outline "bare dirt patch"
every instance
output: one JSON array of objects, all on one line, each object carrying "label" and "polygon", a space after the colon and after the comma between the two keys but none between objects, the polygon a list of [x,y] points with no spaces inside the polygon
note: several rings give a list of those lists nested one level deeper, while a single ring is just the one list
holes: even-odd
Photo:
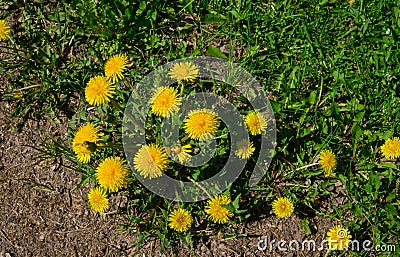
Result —
[{"label": "bare dirt patch", "polygon": [[41,120],[37,121],[29,119],[23,123],[20,129],[7,122],[7,116],[13,108],[12,104],[7,102],[0,102],[1,123],[0,142],[0,200],[1,204],[0,215],[0,253],[18,256],[122,256],[133,239],[126,233],[116,233],[123,218],[113,215],[107,215],[106,219],[94,215],[88,207],[86,198],[89,187],[82,187],[72,191],[73,187],[80,181],[80,174],[64,168],[57,169],[58,163],[43,163],[36,165],[34,159],[39,153],[32,148],[41,138],[60,137],[67,141],[66,133],[67,129],[66,124],[55,124],[50,121]]}]

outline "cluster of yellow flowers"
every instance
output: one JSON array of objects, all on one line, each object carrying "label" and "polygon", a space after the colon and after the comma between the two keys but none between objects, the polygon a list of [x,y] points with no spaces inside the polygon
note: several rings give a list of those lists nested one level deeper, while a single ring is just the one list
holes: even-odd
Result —
[{"label": "cluster of yellow flowers", "polygon": [[[97,183],[100,186],[92,188],[89,192],[88,197],[89,203],[93,210],[100,212],[104,212],[108,207],[108,201],[107,197],[108,193],[116,192],[126,185],[129,174],[129,168],[125,161],[119,157],[108,157],[99,163],[95,171]],[[95,106],[101,105],[110,101],[115,93],[115,88],[114,83],[123,78],[123,72],[127,66],[128,62],[128,57],[122,53],[111,57],[106,62],[104,68],[104,75],[92,77],[87,84],[85,90],[85,97],[88,103]],[[100,132],[101,128],[95,124],[89,123],[80,127],[75,134],[72,144],[72,149],[77,156],[77,160],[83,163],[88,163],[92,154],[102,145],[101,138],[104,134]]]},{"label": "cluster of yellow flowers", "polygon": [[[329,245],[329,248],[335,250],[343,250],[347,248],[349,241],[352,237],[349,232],[347,228],[342,228],[341,225],[337,225],[329,230],[327,233],[327,237],[326,239]],[[294,206],[291,200],[285,197],[280,197],[272,203],[272,208],[275,214],[280,218],[285,218],[289,217],[293,214],[294,210]],[[331,176],[337,165],[336,155],[331,150],[323,150],[320,154],[318,162],[325,173],[325,176]],[[391,159],[400,158],[400,141],[398,137],[394,137],[386,140],[384,144],[380,148],[384,157]]]},{"label": "cluster of yellow flowers", "polygon": [[89,202],[93,210],[100,212],[104,212],[108,207],[107,192],[116,192],[127,184],[127,180],[129,173],[129,168],[124,160],[119,157],[108,157],[99,164],[96,170],[96,178],[98,183],[101,187],[96,187],[91,189],[88,195]]},{"label": "cluster of yellow flowers", "polygon": [[[119,157],[108,157],[101,161],[96,168],[95,173],[98,186],[92,188],[88,194],[89,203],[92,209],[98,212],[104,212],[108,207],[108,194],[120,190],[127,185],[130,172],[125,160]],[[153,179],[161,176],[168,167],[169,163],[168,154],[174,154],[180,162],[185,162],[191,158],[191,144],[166,148],[156,144],[149,144],[141,147],[135,155],[133,162],[136,170],[145,178]],[[85,89],[85,98],[90,105],[97,106],[110,102],[115,94],[116,88],[115,84],[123,78],[123,73],[128,64],[128,57],[124,54],[117,54],[107,60],[104,67],[104,75],[100,75],[90,78]],[[213,110],[205,109],[191,110],[184,122],[184,130],[190,139],[201,141],[211,139],[217,132],[220,125],[220,119]],[[91,156],[102,144],[102,139],[103,134],[100,127],[92,123],[88,123],[78,128],[72,142],[72,149],[80,163],[90,163]],[[178,112],[182,103],[182,97],[174,87],[161,86],[155,91],[150,101],[152,113],[157,116],[167,118]],[[220,224],[228,223],[234,214],[226,207],[231,203],[231,199],[225,195],[217,195],[207,201],[204,211],[212,222]],[[199,67],[189,62],[179,62],[174,65],[169,72],[170,77],[180,83],[193,81],[199,73]],[[193,222],[192,213],[182,208],[178,208],[171,212],[168,217],[169,227],[178,232],[184,232],[189,230]],[[327,238],[330,248],[340,250],[345,249],[351,236],[347,228],[338,225],[327,231]],[[251,135],[255,136],[264,133],[267,127],[267,119],[261,112],[252,111],[244,117],[244,121]],[[288,197],[278,197],[272,204],[273,212],[280,218],[288,218],[294,213],[294,203]],[[321,150],[318,162],[327,177],[332,175],[337,165],[336,155],[330,150]],[[386,140],[380,149],[385,158],[393,159],[400,158],[400,140],[397,136]],[[236,143],[235,153],[239,158],[246,159],[250,158],[256,149],[251,141],[243,139]],[[5,20],[0,20],[0,40],[5,40],[10,33],[10,27]]]},{"label": "cluster of yellow flowers", "polygon": [[[126,184],[129,173],[129,169],[124,160],[119,157],[109,157],[102,161],[98,166],[96,170],[96,174],[97,182],[101,187],[92,188],[88,195],[89,202],[94,211],[102,212],[108,208],[107,192],[116,192]],[[76,133],[72,143],[72,149],[77,155],[78,161],[85,163],[89,162],[91,153],[95,151],[100,144],[96,145],[102,134],[99,127],[89,122],[88,124],[81,126]]]},{"label": "cluster of yellow flowers", "polygon": [[[326,240],[328,243],[330,250],[343,250],[347,248],[349,240],[352,237],[349,232],[347,228],[342,228],[340,224],[328,230]],[[285,197],[280,197],[272,203],[272,207],[275,214],[280,218],[286,218],[291,216],[294,211],[294,207],[292,201]]]},{"label": "cluster of yellow flowers", "polygon": [[[107,193],[116,192],[126,185],[129,174],[129,169],[125,161],[119,157],[108,157],[99,164],[96,170],[96,178],[99,186],[91,189],[88,195],[89,202],[93,210],[103,213],[108,207]],[[167,148],[153,143],[148,145],[143,145],[136,153],[133,160],[135,169],[145,178],[153,179],[161,176],[168,167],[170,161],[167,155],[172,154],[176,156],[181,163],[191,159],[191,145],[176,146]],[[116,89],[114,85],[117,81],[123,78],[122,74],[128,63],[127,55],[119,54],[111,57],[106,61],[104,69],[105,75],[91,78],[87,84],[85,91],[85,96],[88,103],[95,106],[107,103],[112,99]],[[220,125],[220,120],[217,114],[212,110],[204,108],[190,111],[184,121],[184,128],[187,138],[200,141],[212,138],[217,132]],[[103,134],[100,127],[92,123],[88,123],[77,130],[72,143],[72,149],[81,163],[89,163],[91,154],[102,146],[101,138]],[[174,87],[161,86],[153,94],[150,101],[151,111],[154,115],[167,118],[179,111],[182,101],[182,97]],[[227,206],[231,203],[231,199],[224,195],[218,195],[208,200],[204,211],[212,222],[221,224],[226,223],[234,216]],[[179,207],[169,214],[168,220],[170,228],[178,232],[184,232],[190,229],[193,219],[191,212]],[[169,72],[170,77],[177,80],[180,85],[185,81],[193,81],[198,74],[199,68],[191,62],[181,62],[174,65]],[[244,117],[244,121],[251,135],[259,135],[265,132],[267,127],[267,120],[261,112],[252,111]],[[346,229],[342,229],[340,225],[331,229],[327,234],[328,241],[331,247],[341,250],[351,237]],[[294,206],[291,200],[285,197],[280,197],[272,203],[273,212],[280,218],[288,218],[294,213]],[[331,176],[337,165],[336,155],[330,150],[321,150],[318,162],[326,176]],[[385,144],[381,146],[381,151],[386,158],[400,158],[400,141],[398,137],[386,140]],[[244,139],[236,143],[235,155],[241,158],[246,159],[252,156],[255,150],[253,143]],[[2,25],[0,21],[0,33]]]},{"label": "cluster of yellow flowers", "polygon": [[104,68],[104,75],[99,75],[91,78],[87,84],[85,90],[85,96],[88,103],[95,106],[101,105],[105,103],[109,102],[115,93],[115,87],[112,85],[119,80],[123,78],[123,72],[127,66],[128,62],[128,57],[124,54],[119,54],[111,57],[106,61]]},{"label": "cluster of yellow flowers", "polygon": [[[88,195],[89,203],[93,210],[103,213],[108,207],[107,193],[116,192],[126,184],[129,171],[126,161],[118,157],[109,157],[102,161],[96,169],[96,176],[99,186],[91,189]],[[167,154],[173,153],[182,163],[191,158],[191,144],[166,148],[156,144],[149,144],[141,147],[136,153],[133,161],[135,169],[145,178],[153,179],[159,177],[167,169],[170,162]],[[127,55],[119,54],[111,57],[106,61],[104,69],[105,76],[96,76],[90,79],[85,88],[85,98],[90,105],[98,106],[111,101],[116,89],[114,83],[123,78],[122,74],[128,63]],[[220,124],[220,120],[214,111],[207,109],[191,110],[184,122],[184,129],[190,139],[202,141],[212,138],[217,131]],[[72,142],[72,149],[77,156],[77,160],[83,163],[88,163],[92,154],[102,145],[101,137],[105,134],[100,132],[101,128],[95,124],[89,123],[80,127],[77,131]],[[168,117],[179,111],[182,98],[174,87],[159,87],[154,93],[151,99],[151,111],[155,116]],[[226,223],[233,216],[232,212],[225,208],[231,201],[227,196],[221,195],[210,199],[205,209],[211,220],[216,223]],[[188,62],[181,62],[174,65],[169,72],[170,77],[181,83],[194,80],[198,73],[198,67]],[[187,211],[179,208],[169,215],[170,227],[180,232],[185,231],[189,228],[192,221],[191,214]],[[244,119],[245,123],[253,136],[263,133],[268,125],[264,116],[260,113],[252,111]],[[237,143],[236,155],[241,158],[249,158],[255,150],[253,143],[246,140],[242,140]]]},{"label": "cluster of yellow flowers", "polygon": [[[207,213],[209,219],[215,223],[223,224],[228,222],[229,218],[233,216],[233,213],[225,207],[231,203],[231,199],[225,195],[217,195],[212,198],[208,200],[207,204],[205,207],[205,213]],[[169,223],[168,226],[178,232],[184,232],[190,229],[191,224],[193,219],[191,213],[187,210],[179,208],[170,213],[168,219]]]},{"label": "cluster of yellow flowers", "polygon": [[[191,148],[190,144],[182,146],[178,145],[170,148],[166,148],[155,144],[143,145],[135,155],[134,162],[135,168],[143,177],[151,179],[159,177],[168,167],[169,160],[167,154],[172,153],[178,157],[179,161],[184,162],[190,159]],[[189,138],[194,140],[203,141],[212,138],[216,133],[220,124],[219,116],[213,110],[204,108],[203,109],[193,110],[189,112],[187,117],[184,121],[184,129]],[[151,111],[154,115],[167,118],[179,111],[182,100],[176,88],[162,86],[157,89],[152,96],[150,101],[151,107]],[[169,72],[170,77],[181,83],[185,81],[193,81],[198,74],[199,68],[191,62],[179,62],[174,65]],[[262,133],[266,130],[267,124],[267,120],[261,113],[253,111],[246,115],[244,121],[252,135],[257,135]],[[253,143],[246,140],[241,140],[237,145],[235,153],[239,158],[245,159],[250,157],[255,150]]]}]

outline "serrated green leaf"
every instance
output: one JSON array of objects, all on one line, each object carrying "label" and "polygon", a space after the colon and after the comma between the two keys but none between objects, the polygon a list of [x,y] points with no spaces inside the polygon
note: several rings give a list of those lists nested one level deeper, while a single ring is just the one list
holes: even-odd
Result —
[{"label": "serrated green leaf", "polygon": [[205,14],[201,19],[203,23],[210,24],[223,24],[226,20],[227,18],[221,15],[215,14]]},{"label": "serrated green leaf", "polygon": [[391,202],[392,200],[396,198],[396,192],[393,192],[389,194],[386,199],[387,202]]},{"label": "serrated green leaf", "polygon": [[369,178],[371,186],[372,184],[377,192],[378,188],[379,190],[380,184],[380,180],[378,176],[372,173],[371,173]]},{"label": "serrated green leaf", "polygon": [[280,113],[281,109],[279,103],[275,101],[271,100],[269,100],[270,103],[274,113]]},{"label": "serrated green leaf", "polygon": [[308,234],[312,233],[311,232],[311,230],[309,226],[309,221],[306,219],[302,219],[301,222],[301,226],[304,231]]},{"label": "serrated green leaf", "polygon": [[353,139],[356,141],[358,141],[360,138],[362,134],[362,128],[359,126],[354,126],[352,130]]},{"label": "serrated green leaf", "polygon": [[361,112],[357,113],[353,120],[354,121],[359,122],[357,121],[362,121],[363,118],[365,114],[365,112]]},{"label": "serrated green leaf", "polygon": [[228,59],[226,55],[218,48],[213,46],[208,46],[206,52],[207,55],[220,58],[224,59]]},{"label": "serrated green leaf", "polygon": [[139,9],[136,11],[136,15],[139,16],[141,15],[146,8],[146,1],[141,1],[139,5]]},{"label": "serrated green leaf", "polygon": [[317,95],[315,91],[312,91],[310,94],[310,96],[308,98],[309,103],[312,105],[316,102],[316,95]]},{"label": "serrated green leaf", "polygon": [[236,197],[235,199],[232,203],[235,209],[238,210],[239,208],[239,202],[241,194],[240,192]]}]

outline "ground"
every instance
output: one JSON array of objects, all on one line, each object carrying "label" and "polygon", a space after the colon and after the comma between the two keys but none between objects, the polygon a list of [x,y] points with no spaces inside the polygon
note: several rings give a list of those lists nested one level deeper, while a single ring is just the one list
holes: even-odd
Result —
[{"label": "ground", "polygon": [[[268,243],[280,240],[290,241],[315,240],[318,248],[327,231],[333,224],[330,220],[317,217],[312,218],[311,234],[307,234],[300,225],[301,219],[295,214],[283,222],[272,215],[269,207],[260,211],[259,217],[245,224],[239,224],[229,230],[246,236],[229,238],[229,235],[206,230],[207,237],[193,239],[193,250],[184,244],[175,245],[170,249],[159,249],[160,242],[156,239],[148,240],[142,249],[136,249],[130,244],[136,240],[135,232],[117,231],[128,217],[117,215],[111,211],[103,217],[97,215],[88,207],[87,200],[88,186],[74,188],[80,182],[80,174],[66,167],[68,165],[64,159],[49,160],[37,164],[35,158],[41,153],[34,149],[45,136],[67,140],[68,127],[67,119],[60,117],[61,125],[49,120],[36,120],[29,117],[18,126],[9,122],[9,115],[15,102],[3,100],[0,104],[1,125],[0,140],[0,182],[0,200],[1,204],[0,215],[0,256],[323,256],[326,252],[312,251],[279,251],[275,242],[275,249],[271,251],[269,247],[263,251],[258,250],[259,241],[266,237]],[[115,204],[123,202],[122,196],[111,200]]]},{"label": "ground", "polygon": [[[214,230],[202,231],[206,236],[192,239],[193,243],[192,249],[182,242],[167,249],[162,249],[159,238],[150,238],[140,250],[130,244],[138,239],[134,231],[120,231],[121,224],[126,223],[129,217],[115,213],[116,207],[124,204],[124,197],[119,195],[109,200],[114,206],[110,206],[111,211],[101,216],[93,212],[89,207],[87,201],[88,186],[76,187],[81,179],[80,174],[72,169],[67,160],[62,157],[39,162],[38,156],[42,153],[36,149],[42,141],[50,138],[68,141],[69,126],[67,117],[57,117],[59,121],[54,123],[54,119],[46,117],[37,118],[29,114],[22,120],[9,119],[18,101],[9,100],[0,102],[0,213],[0,257],[22,256],[172,256],[182,257],[197,256],[325,256],[325,250],[318,251],[321,241],[325,239],[326,231],[337,223],[318,217],[311,217],[312,230],[309,235],[302,229],[300,217],[295,214],[284,220],[274,217],[270,208],[261,209],[252,221],[231,226],[228,231],[218,232]],[[292,239],[300,242],[306,239],[316,241],[316,251],[278,251],[276,241],[285,240],[288,244]],[[265,246],[265,241],[268,245],[263,252],[258,246]],[[229,236],[231,232],[244,236]],[[2,85],[1,90],[5,89],[7,85]],[[216,45],[224,44],[215,41]],[[269,247],[274,242],[274,248]],[[0,79],[5,82],[4,76]]]}]

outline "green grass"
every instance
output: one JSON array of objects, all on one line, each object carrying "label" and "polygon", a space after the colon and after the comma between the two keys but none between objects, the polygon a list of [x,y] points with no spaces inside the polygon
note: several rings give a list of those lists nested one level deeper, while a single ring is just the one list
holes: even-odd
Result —
[{"label": "green grass", "polygon": [[[101,1],[96,5],[91,1],[65,0],[54,3],[37,1],[31,4],[23,4],[19,1],[6,1],[2,6],[9,6],[0,16],[13,24],[10,38],[1,44],[4,55],[0,61],[0,72],[7,80],[8,87],[0,94],[1,100],[18,101],[13,114],[15,123],[30,115],[55,119],[61,115],[71,117],[71,127],[75,128],[85,121],[98,121],[110,135],[105,141],[119,136],[120,123],[112,117],[121,117],[119,111],[108,106],[87,112],[87,104],[83,99],[85,86],[90,77],[102,73],[105,60],[112,54],[127,53],[132,64],[125,80],[136,83],[158,66],[185,56],[211,55],[228,59],[240,65],[255,77],[268,93],[277,121],[277,149],[268,173],[255,190],[239,186],[247,177],[239,179],[229,192],[233,200],[240,196],[240,212],[237,205],[235,222],[256,218],[248,214],[258,207],[272,202],[278,194],[289,196],[295,201],[295,212],[302,215],[306,225],[309,213],[342,221],[349,229],[355,239],[372,239],[375,245],[397,243],[399,239],[399,162],[385,162],[379,150],[385,139],[400,135],[399,100],[400,53],[398,36],[400,32],[400,1],[356,1],[351,5],[344,1],[281,1],[266,3],[262,1],[117,1]],[[141,239],[154,234],[160,236],[166,246],[177,240],[177,235],[167,229],[165,220],[173,204],[152,194],[143,188],[126,192],[133,200],[139,196],[147,201],[132,200],[131,204],[140,210],[149,212],[146,222],[132,214],[132,223],[143,223]],[[312,163],[322,149],[331,149],[339,158],[335,178],[327,179],[314,167],[292,171]],[[318,203],[331,200],[334,194],[326,189],[339,180],[345,187],[348,203],[333,207],[330,213],[320,211]],[[117,97],[122,103],[130,93],[130,83],[122,83]],[[77,163],[77,169],[83,171],[83,182],[87,183],[93,175],[93,169]],[[193,232],[181,237],[187,242],[201,235]],[[194,210],[194,214],[204,214],[192,204],[183,204],[186,208]],[[63,148],[59,141],[52,145],[63,152],[68,152],[68,147]],[[12,97],[19,89],[24,93],[22,100]],[[154,224],[161,224],[155,232],[151,229]],[[48,151],[47,156],[55,156],[58,152]],[[155,206],[161,203],[163,208],[157,212]],[[366,251],[353,256],[368,256]],[[104,156],[118,152],[110,149]],[[133,229],[129,223],[123,229]]]}]

